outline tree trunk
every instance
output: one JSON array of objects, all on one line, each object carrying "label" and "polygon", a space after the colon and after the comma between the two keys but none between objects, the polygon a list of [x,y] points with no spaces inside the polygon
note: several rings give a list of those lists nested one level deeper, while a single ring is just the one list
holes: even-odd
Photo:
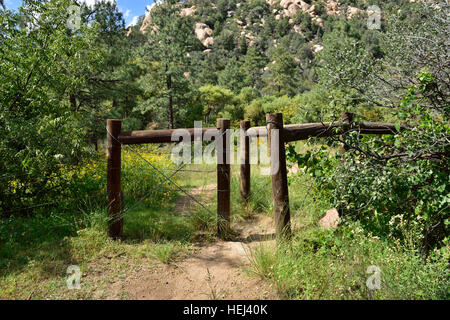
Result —
[{"label": "tree trunk", "polygon": [[172,88],[172,80],[171,75],[167,73],[168,71],[168,65],[166,65],[166,76],[167,88],[169,96],[168,106],[169,110],[169,129],[174,129],[174,124],[173,105],[173,99],[171,90]]},{"label": "tree trunk", "polygon": [[73,111],[76,112],[77,110],[77,105],[76,96],[72,94],[71,96],[70,94],[70,101]]}]

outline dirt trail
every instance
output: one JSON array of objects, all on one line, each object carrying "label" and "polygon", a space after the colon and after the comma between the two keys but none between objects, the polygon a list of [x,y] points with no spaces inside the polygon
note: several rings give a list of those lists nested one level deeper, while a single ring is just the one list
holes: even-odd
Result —
[{"label": "dirt trail", "polygon": [[[142,274],[136,275],[121,284],[121,290],[126,291],[130,299],[189,299],[276,299],[277,296],[274,289],[265,281],[249,277],[243,269],[249,265],[249,248],[265,241],[272,241],[274,229],[272,219],[261,215],[233,227],[240,233],[237,241],[220,241],[209,244],[197,245],[193,253],[187,258],[180,262],[170,265],[159,264],[157,267]],[[191,190],[191,194],[199,196],[203,192],[202,201],[209,198],[215,190],[215,185],[210,185],[203,188],[198,188]],[[185,210],[189,210],[193,205],[187,196],[180,199],[176,206],[180,213]]]}]

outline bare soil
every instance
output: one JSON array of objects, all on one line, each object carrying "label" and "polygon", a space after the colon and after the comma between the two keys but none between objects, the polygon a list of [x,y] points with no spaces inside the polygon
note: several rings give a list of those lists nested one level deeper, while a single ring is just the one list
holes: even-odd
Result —
[{"label": "bare soil", "polygon": [[[117,283],[112,284],[109,289],[108,299],[119,299],[124,296],[129,299],[162,300],[178,299],[176,300],[190,300],[225,299],[229,300],[246,299],[250,300],[257,299],[277,299],[276,290],[264,280],[250,276],[247,270],[250,265],[249,251],[251,247],[267,241],[273,241],[274,228],[272,219],[262,215],[258,215],[250,219],[233,226],[239,234],[235,241],[218,241],[214,243],[200,244],[195,245],[193,251],[183,260],[169,265],[160,263],[155,266],[143,266],[129,274],[126,278]],[[202,201],[209,198],[216,188],[215,184],[191,190],[191,194],[198,196],[202,194]],[[192,208],[193,202],[189,197],[185,196],[178,201],[176,208],[180,214]]]}]

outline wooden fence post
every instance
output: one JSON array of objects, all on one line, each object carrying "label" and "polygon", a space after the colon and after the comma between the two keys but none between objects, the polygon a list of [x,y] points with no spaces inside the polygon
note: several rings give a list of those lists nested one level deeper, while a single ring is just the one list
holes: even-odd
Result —
[{"label": "wooden fence post", "polygon": [[250,195],[251,182],[250,151],[250,139],[247,135],[247,131],[250,127],[250,120],[245,120],[240,122],[241,134],[240,139],[240,191],[242,199],[246,202],[248,202]]},{"label": "wooden fence post", "polygon": [[[268,147],[270,155],[271,167],[272,190],[274,210],[274,216],[276,233],[277,237],[284,236],[289,237],[291,233],[290,222],[289,194],[288,191],[285,146],[283,128],[283,117],[282,113],[278,113],[274,114],[267,114],[266,116],[268,135]],[[272,149],[272,140],[274,145],[278,145],[278,152]],[[271,131],[274,129],[278,129],[278,135]]]},{"label": "wooden fence post", "polygon": [[122,203],[121,190],[121,144],[117,140],[121,132],[122,120],[107,120],[107,127],[108,131],[107,138],[107,185],[108,207],[108,214],[111,221],[109,224],[109,235],[114,238],[118,238],[122,236],[123,228],[123,217],[120,217],[122,210],[121,201]]},{"label": "wooden fence post", "polygon": [[230,119],[217,119],[217,125],[220,136],[217,142],[217,183],[218,197],[217,201],[218,223],[218,233],[221,237],[226,235],[230,227],[230,158],[230,140],[227,131],[230,127]]}]

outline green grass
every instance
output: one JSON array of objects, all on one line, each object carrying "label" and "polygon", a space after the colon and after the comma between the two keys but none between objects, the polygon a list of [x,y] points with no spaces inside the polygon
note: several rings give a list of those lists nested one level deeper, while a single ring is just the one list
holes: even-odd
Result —
[{"label": "green grass", "polygon": [[172,242],[163,243],[157,244],[151,249],[152,253],[156,259],[163,263],[168,264],[175,261],[181,254],[185,254],[189,250],[189,246],[185,243]]},{"label": "green grass", "polygon": [[[109,284],[124,278],[134,267],[138,268],[143,265],[155,266],[157,262],[172,263],[185,256],[190,250],[195,241],[215,241],[218,217],[201,208],[196,209],[187,216],[180,216],[175,209],[175,202],[183,193],[172,191],[165,199],[160,197],[139,204],[126,214],[124,220],[124,240],[113,241],[107,234],[107,217],[105,208],[95,207],[85,212],[58,213],[57,211],[30,218],[13,217],[0,220],[0,299],[86,299],[99,298],[93,294],[100,291],[108,291]],[[176,181],[186,189],[216,182],[214,173],[200,174],[182,171]],[[82,290],[67,290],[65,281],[67,277],[66,270],[69,265],[78,265],[87,279],[82,278]],[[215,199],[206,204],[210,211],[215,212]],[[134,204],[129,201],[126,206]]]},{"label": "green grass", "polygon": [[[412,246],[406,246],[394,241],[382,240],[365,232],[357,223],[345,222],[336,230],[323,230],[318,227],[318,219],[330,206],[329,201],[323,193],[315,188],[311,180],[301,173],[289,179],[293,235],[292,241],[275,244],[262,244],[251,249],[250,266],[247,271],[252,275],[263,278],[275,285],[281,297],[288,299],[449,299],[449,260],[450,254],[447,247],[435,252],[426,259]],[[381,269],[381,290],[370,291],[366,284],[368,277],[367,268],[374,265]]]},{"label": "green grass", "polygon": [[[146,266],[151,269],[159,263],[171,264],[189,254],[194,243],[215,241],[217,228],[216,203],[216,191],[205,203],[208,210],[198,206],[186,216],[176,213],[175,202],[183,193],[176,192],[169,195],[171,201],[162,198],[159,206],[151,202],[142,203],[126,214],[124,222],[124,240],[114,241],[107,236],[107,218],[105,209],[95,208],[87,212],[56,213],[30,218],[13,218],[0,220],[0,299],[82,299],[107,298],[110,285],[125,278],[135,268]],[[330,206],[329,197],[316,187],[308,176],[301,174],[288,178],[293,232],[292,241],[275,243],[268,241],[252,247],[248,275],[260,277],[274,284],[282,298],[293,299],[449,299],[449,249],[445,248],[425,258],[411,246],[375,237],[367,233],[356,223],[344,223],[336,230],[321,230],[317,225],[319,218]],[[258,166],[252,166],[251,197],[246,204],[240,199],[238,166],[232,167],[231,196],[232,226],[258,213],[272,215],[272,191],[269,177],[260,175]],[[216,173],[181,172],[177,181],[186,189],[215,183]],[[83,273],[82,290],[67,290],[65,281],[67,277],[66,270],[69,265],[79,265]],[[371,291],[366,287],[367,267],[377,265],[381,271],[381,290]],[[193,170],[214,170],[214,166],[191,166]],[[234,233],[232,228],[228,237],[233,238]]]}]

